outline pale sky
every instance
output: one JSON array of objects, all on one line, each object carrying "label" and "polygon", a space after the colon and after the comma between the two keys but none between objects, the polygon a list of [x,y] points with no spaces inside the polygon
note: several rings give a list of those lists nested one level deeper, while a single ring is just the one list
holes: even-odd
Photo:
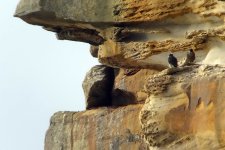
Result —
[{"label": "pale sky", "polygon": [[93,66],[99,62],[89,54],[89,44],[69,41],[60,41],[56,39],[55,34],[44,30],[41,27],[28,24],[18,18],[13,17],[16,6],[19,0],[1,0],[0,3],[0,57],[0,139],[0,150],[44,150],[44,143],[45,133],[49,125],[50,118],[56,111],[73,111],[84,110],[85,102],[82,87],[81,85],[87,71]]}]

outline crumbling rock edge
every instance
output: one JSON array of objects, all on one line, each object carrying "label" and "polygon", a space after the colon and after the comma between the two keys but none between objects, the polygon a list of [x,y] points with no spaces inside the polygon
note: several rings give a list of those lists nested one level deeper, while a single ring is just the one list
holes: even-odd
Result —
[{"label": "crumbling rock edge", "polygon": [[[222,149],[224,148],[224,140],[225,138],[222,132],[224,131],[224,122],[221,116],[224,115],[224,92],[218,92],[224,89],[225,74],[225,68],[221,66],[195,65],[183,70],[178,68],[172,69],[172,71],[166,70],[156,75],[155,74],[156,85],[166,86],[166,90],[161,91],[162,87],[157,93],[152,92],[152,88],[150,88],[150,93],[141,111],[139,116],[145,140],[151,148],[155,147],[159,149],[185,149],[194,148],[199,150]],[[174,82],[167,82],[168,74],[175,71],[177,72],[170,75]],[[154,77],[150,77],[147,82],[153,83]],[[148,89],[148,86],[144,87]]]},{"label": "crumbling rock edge", "polygon": [[[220,91],[225,88],[225,67],[217,65],[216,66],[206,65],[191,65],[183,67],[167,69],[149,76],[146,80],[145,90],[147,96],[144,104],[126,105],[128,106],[101,107],[81,112],[61,112],[57,113],[52,117],[49,130],[46,135],[46,150],[56,150],[60,145],[65,149],[99,149],[100,145],[107,149],[121,149],[131,147],[134,149],[156,149],[163,150],[167,149],[172,150],[177,149],[184,150],[192,148],[199,150],[223,149],[225,142],[225,136],[223,132],[225,128],[224,116],[225,100],[224,102],[225,93]],[[152,91],[152,87],[146,85],[157,86],[155,87],[166,86],[165,90],[161,88]],[[172,82],[168,82],[168,78],[170,81],[172,77]]]},{"label": "crumbling rock edge", "polygon": [[[48,31],[56,32],[58,39],[63,40],[82,41],[99,47],[98,54],[98,58],[101,63],[112,67],[127,68],[153,68],[165,69],[167,65],[166,57],[171,50],[181,60],[188,49],[193,49],[197,55],[196,62],[207,64],[225,64],[222,57],[216,52],[224,46],[225,35],[224,30],[225,4],[223,1],[213,0],[210,1],[206,0],[197,1],[191,0],[175,0],[171,1],[155,0],[144,0],[140,2],[128,0],[122,1],[106,0],[103,4],[101,0],[84,0],[80,1],[74,0],[65,1],[61,0],[57,0],[54,3],[49,0],[21,0],[14,15],[29,23],[43,26]],[[222,50],[220,53],[224,53]]]}]

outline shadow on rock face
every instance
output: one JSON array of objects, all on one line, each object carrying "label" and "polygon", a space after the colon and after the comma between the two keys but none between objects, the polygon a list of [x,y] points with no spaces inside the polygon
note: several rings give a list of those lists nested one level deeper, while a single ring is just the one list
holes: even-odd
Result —
[{"label": "shadow on rock face", "polygon": [[130,92],[128,92],[124,90],[118,89],[116,89],[112,91],[112,106],[123,106],[131,104],[135,104],[136,102],[136,97]]},{"label": "shadow on rock face", "polygon": [[87,100],[88,102],[87,109],[91,108],[89,107],[93,107],[110,106],[111,104],[111,96],[112,85],[108,85],[113,83],[105,83],[107,84],[103,85],[102,80],[101,82],[97,82],[91,87],[90,92],[90,98],[89,96]]},{"label": "shadow on rock face", "polygon": [[102,65],[97,65],[93,67],[92,68],[87,74],[82,84],[86,100],[86,108],[89,109],[104,106],[110,106],[111,104],[111,94],[114,82],[114,70],[113,68]]}]

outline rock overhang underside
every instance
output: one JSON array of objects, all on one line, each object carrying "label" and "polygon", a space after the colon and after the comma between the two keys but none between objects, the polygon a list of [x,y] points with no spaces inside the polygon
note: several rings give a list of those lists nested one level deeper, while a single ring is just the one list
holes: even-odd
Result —
[{"label": "rock overhang underside", "polygon": [[66,1],[60,0],[53,1],[49,0],[21,0],[17,7],[15,16],[19,17],[28,23],[42,26],[47,30],[56,32],[58,39],[62,40],[83,41],[99,47],[98,59],[102,63],[113,67],[136,68],[157,68],[161,69],[167,67],[166,57],[170,52],[174,52],[181,61],[185,51],[193,49],[198,53],[197,62],[207,64],[225,64],[223,60],[218,61],[205,61],[206,55],[208,60],[212,57],[207,55],[211,50],[220,49],[218,46],[223,46],[224,35],[224,21],[225,5],[223,1],[214,0],[210,1],[204,0],[175,0],[171,1],[159,0],[144,0],[140,2],[131,0],[107,0],[103,2],[100,0],[70,0]]}]

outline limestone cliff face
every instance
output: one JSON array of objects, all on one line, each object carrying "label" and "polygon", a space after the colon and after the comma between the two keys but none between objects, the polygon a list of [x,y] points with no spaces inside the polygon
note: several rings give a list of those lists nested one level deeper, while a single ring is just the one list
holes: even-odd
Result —
[{"label": "limestone cliff face", "polygon": [[147,99],[140,113],[140,119],[142,126],[142,130],[144,133],[144,137],[150,148],[157,147],[163,149],[190,149],[207,150],[224,148],[224,141],[225,137],[223,132],[225,127],[223,118],[224,114],[224,90],[225,68],[208,66],[192,66],[186,70],[173,75],[161,74],[158,78],[164,80],[164,76],[171,76],[174,81],[166,85],[168,89],[163,92],[155,94],[151,94]]},{"label": "limestone cliff face", "polygon": [[136,149],[147,150],[147,146],[142,139],[141,128],[139,121],[138,115],[143,105],[130,105],[132,106],[123,107],[115,109],[103,107],[98,109],[90,110],[83,112],[59,112],[54,115],[51,119],[50,127],[47,132],[45,142],[45,149],[48,150],[95,150],[93,149],[102,150],[129,149]]},{"label": "limestone cliff face", "polygon": [[[209,51],[215,51],[214,41],[224,40],[224,24],[225,2],[216,0],[174,0],[170,1],[162,0],[145,0],[141,1],[125,0],[105,0],[104,3],[100,0],[71,0],[67,1],[61,0],[57,0],[53,2],[49,0],[21,0],[15,15],[32,24],[42,25],[48,30],[56,32],[59,39],[63,39],[87,42],[94,45],[99,45],[99,50],[98,57],[100,62],[106,65],[117,67],[132,68],[132,67],[145,68],[154,67],[158,69],[167,67],[166,57],[169,51],[175,52],[178,58],[182,58],[185,51],[191,48],[195,50],[198,55],[197,62],[201,62],[206,56]],[[214,61],[204,62],[210,64],[216,63],[224,65],[225,61]],[[215,56],[220,58],[220,54]]]},{"label": "limestone cliff face", "polygon": [[[167,149],[176,150],[196,149],[198,150],[225,149],[225,123],[223,119],[225,106],[224,102],[225,78],[225,50],[225,2],[220,0],[130,0],[84,0],[21,0],[17,7],[16,16],[31,24],[40,25],[46,30],[56,33],[58,40],[84,41],[91,44],[90,54],[98,59],[103,65],[99,70],[99,66],[94,66],[86,76],[83,84],[87,109],[92,109],[84,112],[59,112],[52,117],[50,127],[46,135],[45,150],[110,149],[114,150],[123,149],[157,149],[162,150]],[[171,51],[178,60],[178,68],[168,68],[167,56]],[[187,63],[187,53],[190,48],[194,50],[197,59],[192,63]]]}]

